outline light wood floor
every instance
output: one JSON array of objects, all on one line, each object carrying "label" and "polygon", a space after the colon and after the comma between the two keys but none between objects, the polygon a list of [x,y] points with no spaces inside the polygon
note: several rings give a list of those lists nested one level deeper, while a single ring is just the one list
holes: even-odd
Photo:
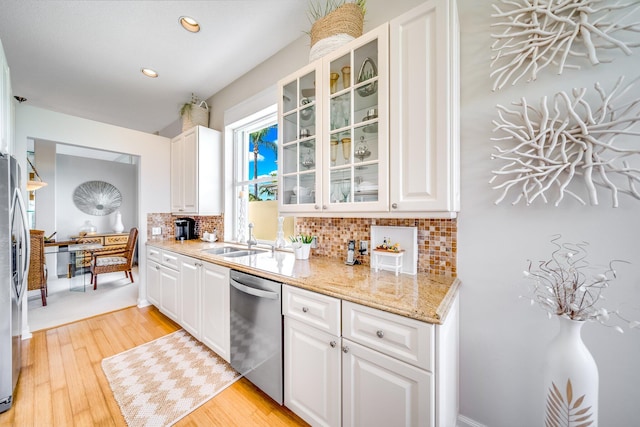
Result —
[{"label": "light wood floor", "polygon": [[[0,415],[0,426],[127,426],[100,365],[103,359],[178,330],[179,326],[164,316],[154,307],[139,308],[132,307],[126,309],[43,331],[35,332],[30,340],[23,341],[22,368],[16,392],[14,406],[8,411]],[[288,409],[276,403],[245,379],[241,379],[180,421],[175,425],[182,426],[299,426],[306,424]]]}]

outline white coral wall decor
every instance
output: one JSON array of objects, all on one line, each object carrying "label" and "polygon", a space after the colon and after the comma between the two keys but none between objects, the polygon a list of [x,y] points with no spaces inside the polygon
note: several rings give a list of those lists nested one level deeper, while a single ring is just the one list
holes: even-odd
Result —
[{"label": "white coral wall decor", "polygon": [[490,181],[501,194],[495,204],[502,202],[510,191],[517,194],[513,205],[524,199],[527,205],[540,197],[546,204],[548,195],[553,195],[557,207],[566,195],[586,204],[576,190],[580,182],[585,186],[589,202],[593,205],[598,205],[598,189],[602,188],[611,193],[613,207],[618,207],[620,192],[640,200],[640,192],[637,187],[640,182],[640,104],[639,94],[640,77],[623,86],[624,77],[620,77],[608,95],[598,82],[594,85],[595,93],[590,92],[591,98],[595,98],[600,105],[589,104],[587,88],[574,89],[570,95],[563,91],[554,95],[552,102],[544,96],[537,107],[529,104],[525,98],[513,103],[512,109],[497,104],[498,120],[493,120],[494,132],[499,132],[503,135],[491,139],[501,143],[502,147],[494,147],[499,152],[491,158],[506,162],[500,169],[492,171],[493,175]]},{"label": "white coral wall decor", "polygon": [[624,37],[637,39],[640,31],[640,22],[629,22],[637,16],[640,9],[640,1],[636,0],[607,1],[599,0],[498,0],[497,4],[491,4],[495,12],[492,16],[495,22],[491,26],[499,31],[491,36],[496,39],[492,45],[493,53],[491,67],[495,68],[490,74],[494,81],[493,90],[502,89],[509,81],[513,84],[525,76],[529,76],[528,80],[536,80],[538,73],[552,63],[558,67],[558,74],[562,74],[564,68],[580,68],[576,63],[571,64],[567,62],[568,57],[585,58],[593,65],[612,60],[599,56],[604,49],[618,49],[628,55],[632,53],[631,48],[640,46],[640,41],[632,42],[624,41]]}]

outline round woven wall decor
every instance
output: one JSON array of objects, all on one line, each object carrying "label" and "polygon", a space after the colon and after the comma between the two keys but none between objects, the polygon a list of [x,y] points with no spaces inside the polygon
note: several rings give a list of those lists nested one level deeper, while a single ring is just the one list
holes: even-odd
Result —
[{"label": "round woven wall decor", "polygon": [[73,197],[73,201],[76,207],[86,214],[97,216],[105,216],[115,211],[120,207],[122,200],[122,196],[119,190],[113,185],[103,181],[89,181],[80,185],[74,190]]}]

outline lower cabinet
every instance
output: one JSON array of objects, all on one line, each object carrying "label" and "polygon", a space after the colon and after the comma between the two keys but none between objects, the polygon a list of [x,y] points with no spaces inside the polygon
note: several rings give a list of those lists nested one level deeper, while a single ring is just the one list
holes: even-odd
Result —
[{"label": "lower cabinet", "polygon": [[316,426],[339,426],[341,422],[341,354],[340,337],[325,332],[289,317],[285,316],[284,325],[285,379],[284,386],[286,406],[310,424]]},{"label": "lower cabinet", "polygon": [[[444,325],[434,325],[286,285],[283,290],[285,369],[285,405],[304,420],[315,426],[418,426],[447,427],[455,425],[458,411],[457,342],[458,313],[456,300]],[[340,316],[335,319],[336,308]]]},{"label": "lower cabinet", "polygon": [[180,318],[179,322],[184,329],[197,339],[201,341],[201,269],[203,262],[197,259],[188,257],[180,256],[180,289],[181,301]]},{"label": "lower cabinet", "polygon": [[147,299],[164,314],[176,322],[194,337],[202,342],[228,362],[230,358],[230,310],[229,287],[229,269],[194,258],[177,254],[152,247],[147,247]]},{"label": "lower cabinet", "polygon": [[202,262],[201,274],[202,316],[201,341],[228,362],[230,362],[230,304],[229,281],[229,268],[220,266],[206,262]]},{"label": "lower cabinet", "polygon": [[433,412],[432,403],[434,382],[432,373],[425,371],[343,338],[342,344],[343,358],[342,362],[343,410],[343,426],[433,426]]}]

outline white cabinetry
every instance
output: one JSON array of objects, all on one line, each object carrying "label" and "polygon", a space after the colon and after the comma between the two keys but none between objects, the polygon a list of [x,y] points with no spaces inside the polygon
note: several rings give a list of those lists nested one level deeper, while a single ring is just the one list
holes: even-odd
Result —
[{"label": "white cabinetry", "polygon": [[433,383],[432,374],[343,338],[343,426],[433,426]]},{"label": "white cabinetry", "polygon": [[279,208],[281,212],[306,212],[319,213],[387,211],[388,207],[388,134],[387,128],[388,86],[388,25],[386,24],[353,41],[280,81],[279,124],[281,131],[279,150],[279,183],[280,187]]},{"label": "white cabinetry", "polygon": [[343,387],[344,391],[343,404],[343,426],[383,425],[414,426],[434,426],[434,414],[433,345],[434,325],[399,316],[348,302],[343,302]]},{"label": "white cabinetry", "polygon": [[202,300],[201,295],[201,273],[203,262],[195,258],[180,256],[180,291],[180,320],[179,322],[184,329],[197,339],[201,339],[201,304]]},{"label": "white cabinetry", "polygon": [[219,131],[200,126],[197,126],[184,132],[171,140],[171,212],[178,214],[201,214],[216,215],[222,213],[222,190],[223,186],[222,175],[222,150],[221,135]]},{"label": "white cabinetry", "polygon": [[341,377],[340,300],[284,285],[283,289],[284,341],[285,367],[284,371],[285,379],[284,387],[285,395],[285,405],[313,426],[339,426],[341,422]]},{"label": "white cabinetry", "polygon": [[177,254],[150,246],[147,249],[147,299],[163,313],[176,322],[197,339],[202,342],[228,362],[230,358],[230,319],[229,268],[220,266],[194,258]]},{"label": "white cabinetry", "polygon": [[178,260],[178,255],[170,252],[162,251],[162,263],[159,270],[160,280],[160,292],[161,298],[159,310],[173,320],[179,323],[179,313],[180,305],[179,296],[180,274]]},{"label": "white cabinetry", "polygon": [[459,107],[458,26],[455,0],[429,0],[420,6],[390,21],[390,138],[392,145],[390,152],[390,200],[392,212],[447,212],[459,211]]},{"label": "white cabinetry", "polygon": [[11,154],[13,150],[13,105],[9,67],[4,52],[1,41],[0,42],[0,153],[7,154]]},{"label": "white cabinetry", "polygon": [[344,426],[363,426],[378,425],[447,427],[456,425],[458,410],[458,299],[454,302],[443,325],[434,325],[308,291],[285,285],[283,289],[283,313],[285,317],[285,405],[311,425]]},{"label": "white cabinetry", "polygon": [[202,316],[201,341],[228,362],[230,361],[230,305],[229,282],[229,268],[220,266],[207,262],[203,262],[201,272],[201,286],[202,304],[201,302]]},{"label": "white cabinetry", "polygon": [[146,281],[146,285],[147,299],[150,303],[159,308],[161,303],[161,283],[160,285],[161,254],[161,250],[151,247],[147,247]]},{"label": "white cabinetry", "polygon": [[280,81],[279,126],[281,133],[279,148],[279,208],[280,212],[303,213],[324,216],[340,213],[349,215],[386,217],[405,216],[449,217],[459,210],[459,110],[458,29],[456,0],[428,0],[419,6],[349,43]]},{"label": "white cabinetry", "polygon": [[180,277],[178,255],[149,246],[147,249],[147,299],[153,304],[162,312],[174,321],[179,321],[179,296],[178,292]]}]

